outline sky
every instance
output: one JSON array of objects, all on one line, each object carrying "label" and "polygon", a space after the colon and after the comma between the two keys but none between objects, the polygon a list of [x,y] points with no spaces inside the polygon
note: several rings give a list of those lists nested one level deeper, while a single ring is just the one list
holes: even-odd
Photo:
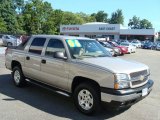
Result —
[{"label": "sky", "polygon": [[98,11],[102,11],[107,12],[110,18],[113,11],[114,13],[117,9],[121,9],[123,13],[124,19],[124,26],[126,26],[127,27],[129,20],[130,19],[135,15],[141,19],[146,19],[150,21],[155,29],[157,30],[155,31],[160,31],[160,0],[76,0],[44,0],[52,4],[53,9],[60,9],[64,11],[69,11],[75,13],[79,12],[83,12],[87,14],[97,13]]}]

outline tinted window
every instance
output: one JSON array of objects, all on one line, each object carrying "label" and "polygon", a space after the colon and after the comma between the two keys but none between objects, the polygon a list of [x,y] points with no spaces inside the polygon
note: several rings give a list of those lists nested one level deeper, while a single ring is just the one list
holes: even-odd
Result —
[{"label": "tinted window", "polygon": [[84,40],[86,39],[81,40],[69,39],[71,40],[67,39],[66,41],[68,45],[70,52],[71,56],[75,59],[77,58],[92,57],[110,57],[111,55],[105,48],[100,45],[97,41],[93,40]]},{"label": "tinted window", "polygon": [[41,53],[46,40],[46,38],[35,38],[32,42],[30,47],[29,52],[36,54],[39,54],[40,56]]},{"label": "tinted window", "polygon": [[28,38],[19,45],[17,49],[24,50],[24,49],[26,46],[30,38],[29,36]]},{"label": "tinted window", "polygon": [[7,36],[4,38],[9,39],[9,37]]},{"label": "tinted window", "polygon": [[48,44],[46,50],[45,55],[48,56],[53,57],[54,53],[58,51],[60,52],[64,52],[65,54],[65,49],[63,44],[62,41],[61,41],[57,39],[51,39]]},{"label": "tinted window", "polygon": [[120,44],[124,46],[129,46],[129,44],[123,43]]}]

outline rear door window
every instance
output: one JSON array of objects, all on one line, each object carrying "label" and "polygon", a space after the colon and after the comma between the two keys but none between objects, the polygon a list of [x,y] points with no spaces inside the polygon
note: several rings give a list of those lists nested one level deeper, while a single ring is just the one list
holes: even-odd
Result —
[{"label": "rear door window", "polygon": [[42,50],[44,46],[46,39],[47,38],[34,38],[29,49],[29,52],[32,53],[36,54],[41,55]]}]

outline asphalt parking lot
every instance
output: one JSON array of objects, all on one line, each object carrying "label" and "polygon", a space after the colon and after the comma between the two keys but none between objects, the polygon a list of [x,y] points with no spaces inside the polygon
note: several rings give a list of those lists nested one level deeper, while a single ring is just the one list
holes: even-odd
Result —
[{"label": "asphalt parking lot", "polygon": [[153,79],[155,84],[154,83],[153,89],[150,95],[127,110],[123,111],[115,112],[115,113],[104,110],[99,114],[95,116],[86,116],[78,112],[74,105],[72,100],[68,97],[63,96],[53,92],[34,85],[30,85],[24,88],[16,88],[13,84],[11,79],[10,70],[5,69],[4,62],[4,55],[0,54],[0,119],[3,120],[59,120],[67,119],[86,120],[98,120],[102,119],[121,120],[160,120],[160,64],[160,51],[138,49],[136,53],[130,54],[125,55],[120,57],[120,58],[138,61],[148,65],[151,70],[151,79]]}]

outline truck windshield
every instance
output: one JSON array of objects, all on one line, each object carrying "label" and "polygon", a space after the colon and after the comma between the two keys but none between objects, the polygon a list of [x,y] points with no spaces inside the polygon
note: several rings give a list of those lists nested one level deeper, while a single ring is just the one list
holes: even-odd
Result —
[{"label": "truck windshield", "polygon": [[94,40],[73,40],[67,39],[66,42],[69,48],[71,56],[73,56],[71,57],[75,59],[78,58],[93,57],[111,57],[111,55],[101,44]]}]

